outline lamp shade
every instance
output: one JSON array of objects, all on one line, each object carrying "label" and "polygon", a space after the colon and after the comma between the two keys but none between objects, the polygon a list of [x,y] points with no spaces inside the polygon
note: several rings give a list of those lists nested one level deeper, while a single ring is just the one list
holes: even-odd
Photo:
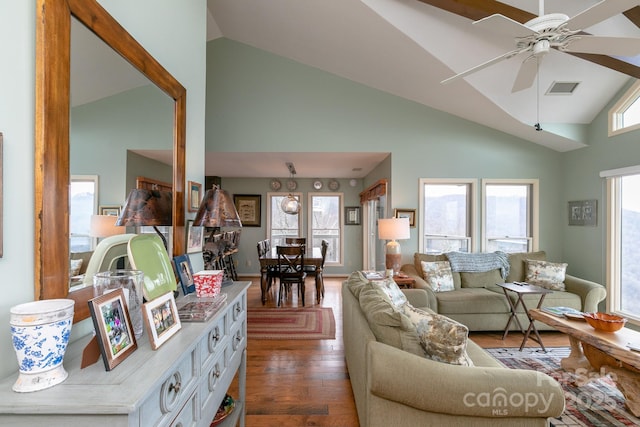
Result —
[{"label": "lamp shade", "polygon": [[92,215],[90,219],[90,229],[89,233],[91,237],[96,237],[101,238],[108,237],[119,234],[122,234],[126,231],[124,226],[116,226],[115,224],[118,218],[117,216],[111,215]]},{"label": "lamp shade", "polygon": [[378,237],[382,240],[391,240],[410,239],[410,227],[409,218],[390,218],[386,219],[378,219]]},{"label": "lamp shade", "polygon": [[152,190],[144,189],[133,189],[128,197],[121,214],[118,218],[115,225],[122,226],[172,226],[172,193],[167,191]]},{"label": "lamp shade", "polygon": [[226,191],[214,185],[214,188],[207,190],[198,210],[193,224],[194,226],[217,227],[243,227],[234,203],[231,197]]}]

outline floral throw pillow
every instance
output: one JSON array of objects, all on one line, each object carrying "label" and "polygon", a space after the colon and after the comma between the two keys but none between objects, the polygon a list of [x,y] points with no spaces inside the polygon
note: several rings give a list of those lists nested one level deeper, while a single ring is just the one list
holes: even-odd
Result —
[{"label": "floral throw pillow", "polygon": [[422,261],[421,264],[425,280],[429,285],[433,291],[438,292],[450,291],[454,290],[453,276],[450,264],[448,261],[438,261],[430,262]]},{"label": "floral throw pillow", "polygon": [[407,303],[404,307],[404,313],[411,321],[415,325],[419,340],[428,357],[432,360],[445,363],[467,366],[474,366],[466,351],[468,335],[468,328],[461,324],[445,316],[435,313],[431,313],[418,309]]},{"label": "floral throw pillow", "polygon": [[407,303],[407,299],[404,293],[400,289],[393,279],[386,278],[381,280],[374,280],[370,281],[371,286],[373,286],[377,288],[385,294],[389,298],[391,302],[397,309],[401,309],[404,304]]},{"label": "floral throw pillow", "polygon": [[70,262],[70,275],[71,277],[79,275],[79,273],[81,269],[83,261],[83,259],[71,259]]},{"label": "floral throw pillow", "polygon": [[565,287],[564,283],[567,263],[557,263],[535,260],[526,260],[526,273],[525,282],[551,290],[564,291]]}]

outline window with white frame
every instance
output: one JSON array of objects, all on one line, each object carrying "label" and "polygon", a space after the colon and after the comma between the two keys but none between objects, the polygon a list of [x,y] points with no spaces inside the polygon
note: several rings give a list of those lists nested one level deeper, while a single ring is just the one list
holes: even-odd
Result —
[{"label": "window with white frame", "polygon": [[98,175],[72,175],[70,180],[69,195],[70,212],[69,216],[70,226],[70,252],[84,252],[93,250],[95,245],[95,239],[90,236],[90,228],[91,216],[97,213],[98,197]]},{"label": "window with white frame", "polygon": [[482,180],[482,214],[483,222],[482,233],[483,237],[482,246],[482,251],[486,252],[501,251],[509,253],[518,252],[527,252],[537,248],[538,210],[538,179],[524,180]]},{"label": "window with white frame", "polygon": [[475,207],[476,179],[420,179],[420,204],[422,208],[420,214],[420,246],[422,252],[435,254],[452,251],[473,252],[473,224],[472,220],[475,216]]},{"label": "window with white frame", "polygon": [[343,205],[343,197],[342,193],[309,193],[309,231],[308,235],[312,241],[307,240],[307,246],[320,248],[322,240],[327,240],[329,244],[325,260],[327,264],[342,264],[343,244],[343,223],[342,219]]},{"label": "window with white frame", "polygon": [[600,175],[607,178],[607,291],[608,295],[607,302],[609,311],[620,314],[636,322],[640,322],[640,265],[638,261],[640,254],[638,243],[640,239],[640,200],[637,196],[640,192],[640,166],[603,172]]},{"label": "window with white frame", "polygon": [[[281,207],[282,202],[289,194],[277,193],[268,193],[267,197],[269,201],[267,208],[268,222],[268,228],[267,233],[271,242],[271,247],[275,247],[279,245],[284,245],[286,237],[293,237],[302,236],[302,222],[300,219],[305,209],[304,204],[298,214],[294,215],[288,214],[283,211]],[[291,193],[299,202],[301,199],[301,193]]]},{"label": "window with white frame", "polygon": [[609,111],[609,136],[611,136],[630,131],[640,129],[640,81],[637,81],[620,99]]}]

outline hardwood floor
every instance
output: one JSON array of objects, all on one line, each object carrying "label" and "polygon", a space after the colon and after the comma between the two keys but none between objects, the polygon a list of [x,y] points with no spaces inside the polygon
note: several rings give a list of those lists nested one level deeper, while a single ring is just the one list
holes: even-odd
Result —
[{"label": "hardwood floor", "polygon": [[[320,306],[332,308],[336,322],[336,340],[249,340],[247,350],[247,378],[246,425],[250,427],[282,427],[323,426],[358,427],[358,420],[344,355],[342,336],[341,285],[344,278],[325,278],[325,297],[320,301]],[[519,347],[523,335],[513,332],[503,341],[501,332],[471,333],[469,337],[485,348],[496,347]],[[248,307],[262,307],[259,282],[258,278],[243,278],[253,281],[248,293]],[[543,332],[542,337],[545,346],[568,346],[568,338],[563,334],[552,332]],[[316,306],[314,280],[308,278],[305,295],[306,306]],[[298,307],[298,297],[295,291],[292,296],[284,303],[283,307]],[[275,308],[275,296],[271,295],[265,306]],[[233,385],[230,393],[237,396],[237,384]],[[527,346],[536,346],[536,342],[530,341]]]}]

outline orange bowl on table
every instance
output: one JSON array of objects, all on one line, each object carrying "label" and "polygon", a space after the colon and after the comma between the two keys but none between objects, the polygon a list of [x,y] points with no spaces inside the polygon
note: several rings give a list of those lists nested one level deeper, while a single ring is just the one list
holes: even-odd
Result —
[{"label": "orange bowl on table", "polygon": [[614,332],[620,330],[625,324],[627,320],[621,316],[598,312],[593,313],[584,313],[583,316],[589,325],[591,325],[594,329],[605,332]]}]

